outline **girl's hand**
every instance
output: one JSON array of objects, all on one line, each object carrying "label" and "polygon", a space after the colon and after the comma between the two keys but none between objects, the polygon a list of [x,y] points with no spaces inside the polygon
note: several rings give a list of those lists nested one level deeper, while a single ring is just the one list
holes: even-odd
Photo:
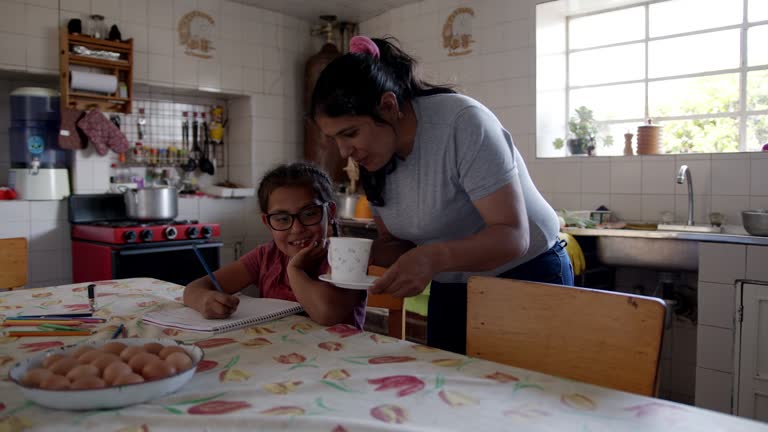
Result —
[{"label": "girl's hand", "polygon": [[197,309],[206,319],[221,319],[229,317],[233,313],[235,312],[239,303],[239,298],[228,294],[215,291],[208,291],[204,293]]},{"label": "girl's hand", "polygon": [[321,260],[325,259],[327,251],[317,240],[310,245],[304,248],[289,260],[288,267],[292,267],[301,271],[305,271],[313,267],[316,267]]},{"label": "girl's hand", "polygon": [[380,294],[385,293],[390,294],[395,297],[410,297],[418,295],[427,287],[435,273],[433,265],[433,261],[427,253],[425,248],[414,248],[402,255],[386,272],[383,276],[378,279],[370,289],[369,292],[373,294]]}]

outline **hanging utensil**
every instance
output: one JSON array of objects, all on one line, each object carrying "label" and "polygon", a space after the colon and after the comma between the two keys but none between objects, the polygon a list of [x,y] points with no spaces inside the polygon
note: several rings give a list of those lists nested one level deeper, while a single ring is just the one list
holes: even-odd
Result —
[{"label": "hanging utensil", "polygon": [[215,167],[209,158],[209,133],[207,125],[204,119],[202,123],[201,136],[202,140],[204,144],[203,156],[200,160],[200,167],[201,171],[209,175],[213,175],[215,171]]},{"label": "hanging utensil", "polygon": [[190,152],[189,143],[189,128],[188,113],[183,111],[182,134],[182,145],[186,154],[188,155],[188,160],[180,167],[186,172],[190,172],[194,171],[197,167],[197,163],[193,156]]}]

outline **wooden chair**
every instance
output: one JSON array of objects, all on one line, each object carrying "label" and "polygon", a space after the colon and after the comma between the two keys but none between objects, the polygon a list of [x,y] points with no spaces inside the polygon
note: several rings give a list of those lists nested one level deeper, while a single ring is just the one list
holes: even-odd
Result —
[{"label": "wooden chair", "polygon": [[10,238],[8,239],[0,239],[0,289],[12,289],[26,285],[27,281],[27,238]]},{"label": "wooden chair", "polygon": [[[370,307],[384,308],[389,310],[387,321],[388,325],[388,335],[395,338],[401,339],[405,339],[405,326],[406,318],[405,307],[403,298],[396,298],[388,294],[381,294],[373,295],[369,294],[367,305]],[[376,266],[369,266],[368,271],[368,275],[379,276],[383,275],[387,268]]]},{"label": "wooden chair", "polygon": [[647,396],[655,395],[665,316],[665,304],[660,299],[587,289],[489,277],[470,277],[468,285],[467,339],[467,355],[553,375]]}]

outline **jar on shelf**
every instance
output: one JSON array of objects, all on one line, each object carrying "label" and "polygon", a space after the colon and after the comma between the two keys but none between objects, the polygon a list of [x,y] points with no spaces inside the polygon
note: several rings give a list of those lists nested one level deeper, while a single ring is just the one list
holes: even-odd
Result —
[{"label": "jar on shelf", "polygon": [[96,15],[90,15],[88,23],[88,34],[95,38],[101,39],[105,39],[107,35],[107,29],[106,24],[104,20],[104,16],[95,14]]}]

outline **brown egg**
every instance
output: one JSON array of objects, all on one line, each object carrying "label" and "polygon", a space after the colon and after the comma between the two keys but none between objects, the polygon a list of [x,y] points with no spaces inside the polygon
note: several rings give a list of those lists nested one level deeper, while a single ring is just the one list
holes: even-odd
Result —
[{"label": "brown egg", "polygon": [[71,357],[65,357],[53,363],[48,369],[55,374],[61,375],[65,375],[71,370],[75,367],[79,365],[78,361]]},{"label": "brown egg", "polygon": [[155,380],[165,378],[172,375],[176,373],[176,371],[174,367],[168,363],[158,358],[154,360],[147,363],[142,370],[141,373],[145,380]]},{"label": "brown egg", "polygon": [[95,350],[88,351],[80,355],[77,359],[82,364],[91,364],[91,363],[105,354],[103,351]]},{"label": "brown egg", "polygon": [[96,366],[88,364],[89,365],[80,364],[69,371],[66,375],[67,378],[74,383],[76,381],[83,377],[90,376],[99,376],[100,370]]},{"label": "brown egg", "polygon": [[160,358],[165,360],[169,355],[175,352],[177,352],[186,353],[186,352],[182,347],[178,346],[166,346],[158,354]]},{"label": "brown egg", "polygon": [[121,353],[127,346],[126,344],[119,342],[111,342],[106,344],[101,347],[101,351],[111,353],[116,355],[120,355]]},{"label": "brown egg", "polygon": [[120,353],[120,357],[122,361],[127,362],[135,355],[141,353],[146,352],[143,346],[129,346]]},{"label": "brown egg", "polygon": [[94,350],[96,349],[89,345],[85,345],[78,348],[72,352],[71,351],[71,355],[79,360],[80,356],[81,356],[86,353]]},{"label": "brown egg", "polygon": [[164,347],[162,344],[155,342],[150,342],[152,343],[147,343],[144,345],[144,349],[149,353],[157,355]]},{"label": "brown egg", "polygon": [[41,383],[48,377],[53,374],[50,370],[43,368],[34,368],[27,371],[23,377],[21,381],[23,385],[31,387],[40,387]]},{"label": "brown egg", "polygon": [[47,356],[43,359],[41,363],[44,368],[50,368],[51,365],[61,359],[66,357],[66,355],[56,353],[58,354],[52,354]]},{"label": "brown egg", "polygon": [[73,381],[70,388],[74,390],[78,390],[95,389],[104,388],[108,385],[100,378],[96,376],[82,376],[77,381]]},{"label": "brown egg", "polygon": [[120,359],[117,355],[109,353],[101,353],[102,355],[90,364],[98,368],[101,373],[111,364],[118,361],[119,363]]},{"label": "brown egg", "polygon": [[143,370],[146,365],[154,360],[161,360],[156,355],[145,352],[143,353],[139,353],[132,357],[128,363],[134,372],[139,373]]},{"label": "brown egg", "polygon": [[192,364],[192,359],[184,352],[173,352],[165,358],[165,362],[174,367],[177,372],[181,372],[190,368]]},{"label": "brown egg", "polygon": [[70,382],[65,376],[52,374],[42,381],[40,387],[44,389],[53,390],[70,389]]},{"label": "brown egg", "polygon": [[116,378],[112,385],[117,386],[121,385],[134,384],[140,383],[144,382],[144,378],[140,375],[134,373],[125,374],[120,376]]},{"label": "brown egg", "polygon": [[113,385],[117,378],[121,377],[122,375],[129,374],[133,372],[129,365],[121,361],[117,361],[112,363],[105,368],[103,372],[102,377],[108,384]]}]

